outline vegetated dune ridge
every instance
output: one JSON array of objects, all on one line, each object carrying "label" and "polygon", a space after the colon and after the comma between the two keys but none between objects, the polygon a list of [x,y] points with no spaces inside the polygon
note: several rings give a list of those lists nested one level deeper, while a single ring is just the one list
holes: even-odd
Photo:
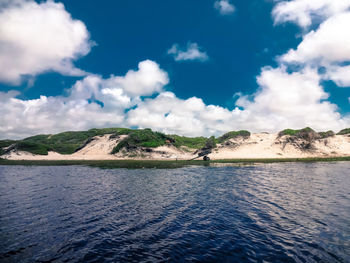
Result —
[{"label": "vegetated dune ridge", "polygon": [[[230,132],[218,138],[212,137],[208,139],[203,137],[189,138],[172,135],[166,135],[146,129],[142,130],[128,130],[124,132],[106,133],[80,140],[81,145],[70,154],[64,154],[49,150],[41,152],[37,150],[45,149],[44,144],[33,144],[32,139],[26,139],[20,142],[7,142],[6,147],[0,147],[2,152],[1,158],[12,160],[118,160],[131,159],[172,160],[188,160],[197,157],[200,151],[208,148],[208,140],[212,139],[213,143],[210,147],[211,153],[207,154],[212,160],[221,159],[297,158],[306,158],[339,157],[350,156],[350,129],[345,129],[336,135],[332,132],[318,133],[309,128],[298,130],[292,130],[288,129],[275,134],[261,133],[250,134],[246,131]],[[44,142],[49,141],[53,135],[38,135],[46,137]],[[23,151],[23,142],[26,142],[27,151]]]}]

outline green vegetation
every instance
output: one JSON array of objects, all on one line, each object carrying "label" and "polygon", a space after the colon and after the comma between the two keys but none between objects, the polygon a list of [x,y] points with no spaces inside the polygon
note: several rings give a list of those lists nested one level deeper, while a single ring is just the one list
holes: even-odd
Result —
[{"label": "green vegetation", "polygon": [[207,149],[212,149],[216,147],[216,140],[214,136],[212,136],[208,139],[207,140],[204,148]]},{"label": "green vegetation", "polygon": [[233,131],[226,133],[225,134],[218,138],[217,137],[217,142],[222,143],[230,139],[236,138],[239,137],[249,138],[251,134],[250,133],[250,132],[245,130],[242,130],[238,131]]},{"label": "green vegetation", "polygon": [[158,132],[154,132],[150,129],[145,129],[141,130],[134,130],[128,134],[130,135],[124,139],[112,150],[112,154],[118,153],[124,147],[128,149],[135,149],[139,147],[142,147],[153,148],[165,145],[168,141],[168,143],[174,142],[172,138],[162,133]]},{"label": "green vegetation", "polygon": [[197,149],[202,148],[204,147],[207,140],[207,138],[203,137],[186,137],[175,135],[170,135],[168,136],[174,140],[173,145],[178,148],[179,148],[182,146],[184,146],[193,149]]},{"label": "green vegetation", "polygon": [[279,137],[286,135],[300,137],[311,137],[315,139],[319,139],[319,138],[323,139],[334,136],[335,134],[334,132],[330,130],[325,132],[316,132],[312,129],[308,127],[305,127],[307,128],[296,130],[290,129],[286,129],[280,132],[279,133]]},{"label": "green vegetation", "polygon": [[[54,151],[63,154],[72,154],[80,148],[89,140],[93,137],[96,136],[107,134],[123,135],[128,134],[132,131],[131,129],[121,128],[105,128],[103,129],[93,129],[86,131],[81,131],[65,132],[53,135],[38,135],[27,138],[21,141],[13,142],[17,144],[16,145],[17,150],[26,151],[35,154],[43,155],[47,155],[49,151]],[[0,148],[7,147],[0,144]]]},{"label": "green vegetation", "polygon": [[151,129],[135,130],[124,128],[106,128],[102,129],[93,129],[86,131],[77,131],[65,132],[53,135],[38,135],[26,138],[20,141],[12,141],[8,140],[0,141],[0,156],[5,152],[1,149],[15,143],[16,150],[26,151],[34,154],[47,155],[50,150],[62,154],[72,154],[81,148],[95,136],[107,134],[120,135],[130,135],[123,140],[113,149],[112,153],[117,153],[121,149],[125,147],[129,149],[135,149],[138,147],[154,148],[169,143],[177,147],[185,146],[192,149],[198,149],[204,147],[207,140],[205,137],[200,137],[192,138],[175,135],[168,135],[158,132],[153,132]]},{"label": "green vegetation", "polygon": [[[251,134],[247,130],[233,131],[229,132],[217,138],[213,136],[209,138],[201,137],[187,137],[175,135],[167,135],[159,132],[155,132],[150,129],[135,130],[126,128],[105,128],[101,129],[91,129],[87,131],[73,131],[50,135],[38,135],[26,138],[26,139],[17,141],[11,140],[0,140],[0,155],[5,153],[4,148],[13,145],[15,149],[28,152],[34,154],[47,155],[50,150],[62,154],[72,154],[83,147],[92,140],[93,137],[108,134],[112,134],[112,136],[129,135],[118,144],[112,151],[113,154],[118,152],[123,148],[130,150],[136,149],[140,147],[153,148],[165,145],[170,144],[178,148],[185,147],[192,149],[215,148],[217,143],[223,143],[229,139],[233,139],[238,137],[249,138]],[[316,133],[313,129],[306,127],[307,128],[296,130],[290,129],[286,129],[280,132],[278,136],[288,135],[306,139],[311,141],[315,139],[335,136],[333,131],[322,132]],[[339,135],[350,134],[350,128],[342,130],[338,133]]]},{"label": "green vegetation", "polygon": [[338,135],[343,135],[350,134],[350,128],[347,128],[342,130],[338,133],[336,134]]},{"label": "green vegetation", "polygon": [[320,132],[318,133],[321,138],[322,139],[323,139],[334,136],[335,134],[334,132],[330,130],[331,131],[324,132]]},{"label": "green vegetation", "polygon": [[42,155],[47,155],[49,150],[47,146],[47,145],[42,144],[40,143],[36,143],[29,141],[21,141],[16,144],[17,149],[19,149],[23,151],[29,152],[33,154]]},{"label": "green vegetation", "polygon": [[5,152],[3,149],[3,148],[8,147],[16,142],[17,141],[9,140],[0,140],[0,155],[4,154]]},{"label": "green vegetation", "polygon": [[17,141],[11,140],[0,140],[0,148],[2,148],[7,147],[16,142]]},{"label": "green vegetation", "polygon": [[314,130],[308,127],[305,127],[307,128],[296,130],[290,129],[286,129],[280,132],[279,131],[279,136],[289,135],[292,136],[297,136],[304,132],[315,132]]},{"label": "green vegetation", "polygon": [[350,161],[350,157],[331,157],[327,158],[290,158],[286,159],[282,158],[278,159],[239,159],[221,160],[203,161],[199,160],[187,161],[166,161],[144,160],[141,161],[137,160],[118,160],[84,161],[80,160],[52,161],[13,160],[0,159],[0,165],[16,165],[39,166],[56,166],[79,165],[111,169],[119,168],[136,169],[149,169],[153,168],[160,169],[169,169],[180,168],[190,166],[215,166],[219,164],[246,165],[252,165],[262,163],[273,163],[296,162],[327,162]]}]

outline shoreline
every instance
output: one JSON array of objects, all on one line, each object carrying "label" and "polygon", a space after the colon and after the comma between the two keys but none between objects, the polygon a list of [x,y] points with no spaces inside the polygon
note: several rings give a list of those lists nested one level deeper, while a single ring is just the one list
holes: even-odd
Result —
[{"label": "shoreline", "polygon": [[39,166],[68,166],[79,165],[102,168],[111,169],[123,168],[132,169],[170,169],[194,166],[210,166],[231,165],[237,166],[242,165],[251,165],[269,163],[285,163],[302,162],[306,163],[321,162],[331,162],[350,161],[350,155],[345,157],[322,157],[300,158],[278,158],[244,159],[223,159],[207,161],[197,160],[188,161],[184,160],[141,160],[130,159],[118,160],[16,160],[0,159],[0,166],[5,165]]}]

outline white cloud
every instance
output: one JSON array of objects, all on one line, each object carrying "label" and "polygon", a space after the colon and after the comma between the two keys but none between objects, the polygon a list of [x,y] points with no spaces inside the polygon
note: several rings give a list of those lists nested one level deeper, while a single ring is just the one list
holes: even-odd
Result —
[{"label": "white cloud", "polygon": [[214,3],[215,10],[216,8],[220,13],[220,14],[224,15],[228,15],[234,13],[235,9],[235,7],[231,4],[229,0],[219,0]]},{"label": "white cloud", "polygon": [[342,87],[350,87],[350,66],[332,66],[328,68],[326,74],[326,79],[328,79],[333,80],[336,84],[337,86]]},{"label": "white cloud", "polygon": [[310,32],[304,36],[302,41],[295,50],[291,50],[286,54],[282,56],[282,60],[286,62],[309,63],[311,62],[323,65],[335,62],[342,62],[350,60],[350,11],[345,13],[341,13],[333,16],[321,24],[319,28],[315,31]]},{"label": "white cloud", "polygon": [[[55,97],[50,97],[42,96],[38,99],[32,100],[23,100],[13,97],[6,100],[0,104],[0,110],[1,114],[0,118],[1,122],[7,124],[0,126],[0,138],[22,138],[30,135],[42,133],[52,133],[70,130],[83,130],[94,127],[114,126],[118,126],[123,123],[123,111],[116,109],[112,111],[106,110],[96,103],[90,103],[86,100],[73,100],[61,96]],[[4,96],[3,92],[0,96]]]},{"label": "white cloud", "polygon": [[167,133],[174,133],[191,136],[198,135],[209,135],[221,133],[230,129],[232,126],[228,120],[232,120],[232,112],[219,106],[205,105],[201,99],[194,97],[184,100],[177,98],[174,93],[168,92],[163,92],[154,99],[148,99],[138,104],[138,107],[128,112],[127,119],[128,126],[132,126],[149,127]]},{"label": "white cloud", "polygon": [[139,63],[139,70],[137,71],[129,70],[125,77],[115,77],[111,84],[117,86],[121,87],[128,95],[133,96],[142,96],[151,95],[157,92],[160,92],[165,85],[169,82],[167,73],[163,71],[159,70],[159,65],[153,61],[147,60]]},{"label": "white cloud", "polygon": [[324,92],[323,87],[319,85],[321,79],[316,70],[307,68],[299,72],[288,73],[284,67],[278,68],[264,68],[261,74],[257,79],[260,89],[254,96],[253,100],[249,100],[245,97],[241,97],[237,102],[238,106],[244,107],[244,111],[250,112],[246,121],[253,127],[259,125],[262,129],[273,130],[290,127],[295,128],[309,126],[319,130],[331,129],[338,130],[349,124],[349,120],[342,118],[338,112],[337,106],[325,100],[330,96]]},{"label": "white cloud", "polygon": [[[342,117],[337,111],[337,106],[327,101],[328,95],[319,84],[321,79],[316,70],[306,68],[303,72],[288,73],[284,68],[264,68],[258,79],[259,91],[249,97],[240,95],[237,103],[238,107],[231,111],[223,107],[212,105],[206,105],[200,98],[194,97],[185,100],[176,97],[174,93],[165,91],[157,85],[164,82],[166,74],[155,62],[152,79],[154,98],[140,99],[141,93],[129,94],[127,85],[152,85],[148,80],[141,81],[138,74],[142,75],[142,64],[151,64],[151,60],[140,63],[138,71],[132,71],[133,75],[103,79],[99,76],[91,75],[76,83],[68,92],[68,96],[42,97],[32,100],[23,100],[16,98],[19,92],[0,93],[0,123],[6,123],[0,127],[0,138],[20,138],[39,133],[54,133],[69,130],[84,130],[96,127],[132,127],[149,128],[168,133],[174,133],[191,136],[200,136],[219,135],[230,130],[247,129],[254,132],[263,131],[274,132],[288,127],[293,128],[299,128],[310,126],[318,130],[332,129],[339,130],[350,125],[350,117]],[[127,77],[138,81],[131,79],[120,86],[120,80]]]},{"label": "white cloud", "polygon": [[15,1],[2,1],[0,7],[0,68],[5,70],[0,70],[0,81],[15,84],[19,84],[22,80],[23,76],[29,75],[33,76],[48,71],[55,71],[67,75],[81,75],[86,74],[81,70],[73,66],[73,61],[89,52],[92,45],[88,32],[85,26],[81,21],[72,19],[71,15],[65,10],[64,5],[50,0],[39,4],[34,1],[17,0]]},{"label": "white cloud", "polygon": [[343,13],[336,14],[326,20],[315,30],[313,30],[305,35],[302,41],[296,49],[292,49],[279,58],[282,63],[289,63],[303,65],[310,65],[316,68],[321,67],[326,67],[326,72],[323,76],[323,78],[332,80],[340,87],[350,87],[350,66],[344,66],[341,64],[350,62],[350,12],[345,12]]},{"label": "white cloud", "polygon": [[0,123],[5,124],[0,126],[0,138],[19,138],[40,133],[52,133],[70,130],[83,130],[95,127],[100,127],[125,126],[125,110],[137,105],[140,101],[140,97],[147,94],[160,92],[164,86],[168,81],[167,73],[160,69],[158,65],[154,62],[146,60],[140,63],[138,71],[130,71],[123,77],[117,77],[113,76],[107,79],[104,79],[97,75],[90,75],[81,80],[76,82],[74,86],[67,91],[68,97],[60,96],[52,97],[40,96],[40,98],[31,100],[23,100],[15,97],[20,94],[16,91],[5,92],[0,92]]},{"label": "white cloud", "polygon": [[314,20],[318,19],[318,20],[327,18],[344,11],[349,10],[350,6],[350,0],[292,0],[290,1],[281,1],[277,3],[272,12],[274,19],[276,24],[288,22],[295,22],[300,26],[305,28],[311,25]]},{"label": "white cloud", "polygon": [[209,58],[206,52],[201,51],[197,43],[193,43],[189,42],[187,45],[187,49],[186,50],[182,50],[180,49],[178,44],[174,44],[167,52],[169,55],[173,55],[175,61],[195,61],[195,60],[203,62],[207,61]]},{"label": "white cloud", "polygon": [[[292,74],[297,74],[314,71],[314,80],[319,83],[321,80],[328,79],[332,80],[340,87],[350,87],[350,66],[343,66],[350,62],[350,10],[350,0],[293,0],[291,1],[283,1],[277,4],[273,11],[273,15],[275,19],[275,23],[281,23],[291,21],[295,22],[305,29],[315,21],[320,23],[318,28],[305,33],[301,42],[296,49],[292,49],[279,58],[279,69],[288,67],[292,64],[297,65],[301,70]],[[315,89],[309,100],[304,102],[306,107],[311,107],[317,110],[323,117],[331,127],[349,126],[350,116],[341,117],[337,110],[336,106],[326,101],[327,97],[320,97]],[[312,118],[308,121],[311,127],[313,122],[319,119],[311,114]],[[320,75],[315,73],[322,67],[325,68],[325,73]],[[319,91],[324,91],[323,87],[319,87]],[[288,94],[292,99],[295,94]],[[318,100],[321,103],[315,103],[314,99]],[[298,92],[305,93],[306,89]],[[300,104],[301,111],[304,111]],[[289,86],[288,83],[284,84]]]},{"label": "white cloud", "polygon": [[218,135],[230,130],[245,129],[252,131],[266,131],[273,132],[287,128],[299,128],[310,126],[318,130],[326,130],[330,129],[339,130],[350,124],[350,119],[341,117],[337,110],[337,106],[326,101],[328,95],[319,84],[320,78],[315,70],[307,69],[302,72],[289,73],[284,69],[280,68],[274,69],[265,67],[258,79],[260,90],[249,99],[248,96],[240,96],[236,104],[244,109],[235,108],[232,112],[222,107],[211,105],[205,105],[201,99],[195,97],[184,100],[177,98],[174,93],[165,92],[160,94],[154,99],[148,99],[139,103],[135,109],[129,111],[126,119],[128,126],[148,127],[168,133],[177,133],[191,136],[198,135]]},{"label": "white cloud", "polygon": [[[203,135],[219,135],[230,130],[247,129],[254,132],[259,131],[273,132],[286,128],[299,128],[310,126],[317,130],[333,129],[336,131],[350,126],[350,116],[340,116],[337,106],[327,101],[329,95],[324,90],[320,83],[324,78],[331,79],[341,86],[347,86],[349,82],[349,66],[342,66],[342,62],[350,61],[349,40],[349,12],[339,13],[334,11],[317,30],[306,33],[298,47],[281,57],[278,68],[265,67],[257,78],[259,88],[257,92],[249,96],[238,95],[237,107],[232,111],[219,106],[207,105],[199,98],[179,99],[175,94],[164,90],[169,81],[167,73],[161,69],[157,63],[147,60],[139,63],[138,69],[128,71],[125,76],[115,76],[105,79],[97,75],[90,75],[77,82],[67,92],[67,96],[46,97],[30,100],[17,99],[19,92],[13,91],[0,93],[0,123],[6,125],[0,125],[0,138],[20,138],[39,133],[54,133],[69,130],[84,130],[96,127],[125,127],[138,126],[142,128],[147,127],[168,133],[175,133],[192,136]],[[75,56],[64,53],[58,59],[56,55],[50,63],[44,63],[49,56],[39,59],[46,67],[40,70],[29,60],[34,69],[30,71],[17,62],[21,73],[0,75],[2,79],[6,78],[12,82],[19,81],[21,74],[35,75],[49,69],[61,72],[59,65],[68,60],[71,64]],[[186,50],[180,50],[178,45],[174,45],[167,53],[174,55],[175,61],[190,60],[206,61],[209,57],[194,43],[189,43]],[[18,11],[28,4],[34,5],[40,11],[46,4],[52,12],[54,18],[58,7],[67,17],[70,23],[84,25],[80,22],[72,20],[61,5],[51,1],[39,5],[30,1],[17,0],[11,8]],[[36,60],[35,51],[40,45],[34,41],[24,53]],[[65,43],[74,51],[78,42],[74,37]],[[292,61],[302,68],[294,73],[288,68]],[[320,66],[326,66],[326,73],[322,75],[317,73]],[[2,45],[0,56],[4,56],[6,45]],[[26,39],[23,29],[17,38]],[[77,53],[83,55],[89,51],[89,44],[84,52]],[[141,96],[151,96],[153,97],[141,100]],[[33,24],[29,27],[40,27],[41,25]],[[82,43],[88,43],[88,32],[87,37]],[[313,8],[310,16],[317,11]],[[300,21],[288,19],[284,21]],[[51,54],[59,51],[61,47]],[[6,6],[6,12],[10,9]],[[74,67],[70,64],[73,72]],[[289,1],[296,2],[301,0]]]}]

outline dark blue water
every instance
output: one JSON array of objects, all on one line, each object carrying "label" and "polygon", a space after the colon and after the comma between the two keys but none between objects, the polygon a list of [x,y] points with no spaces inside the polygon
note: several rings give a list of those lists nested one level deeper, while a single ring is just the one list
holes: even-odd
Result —
[{"label": "dark blue water", "polygon": [[261,165],[249,167],[199,167],[170,170],[127,170],[123,169],[109,170],[77,166],[63,167],[40,167],[0,166],[0,262],[188,262],[350,262],[350,162],[305,164],[299,163]]}]

